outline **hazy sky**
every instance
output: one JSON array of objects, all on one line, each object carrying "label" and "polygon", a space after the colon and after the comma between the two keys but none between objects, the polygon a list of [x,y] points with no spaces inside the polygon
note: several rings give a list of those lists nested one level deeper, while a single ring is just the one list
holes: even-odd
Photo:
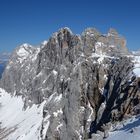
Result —
[{"label": "hazy sky", "polygon": [[71,28],[73,32],[79,34],[87,27],[94,27],[103,33],[107,33],[110,27],[114,28],[127,39],[127,45],[130,50],[135,50],[140,48],[140,0],[0,0],[0,52],[8,52],[13,51],[14,48],[26,42],[33,45],[38,45],[43,41],[48,39],[51,34],[59,29],[59,28],[67,26]]}]

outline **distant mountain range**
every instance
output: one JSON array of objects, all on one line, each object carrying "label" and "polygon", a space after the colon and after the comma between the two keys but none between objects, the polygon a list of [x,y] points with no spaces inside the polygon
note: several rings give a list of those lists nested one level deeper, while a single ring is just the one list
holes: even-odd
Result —
[{"label": "distant mountain range", "polygon": [[6,65],[6,63],[1,63],[0,66],[0,79],[1,77],[3,72]]},{"label": "distant mountain range", "polygon": [[1,77],[7,62],[8,61],[11,54],[9,53],[0,53],[0,79]]},{"label": "distant mountain range", "polygon": [[4,61],[8,61],[11,54],[12,53],[0,53],[0,63]]}]

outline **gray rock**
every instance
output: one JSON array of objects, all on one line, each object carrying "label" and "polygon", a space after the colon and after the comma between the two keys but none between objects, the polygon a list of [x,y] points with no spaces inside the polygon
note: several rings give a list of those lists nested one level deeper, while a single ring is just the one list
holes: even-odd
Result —
[{"label": "gray rock", "polygon": [[[15,50],[10,59],[2,76],[0,86],[13,95],[22,96],[25,103],[24,107],[30,106],[33,104],[39,104],[46,100],[43,111],[42,124],[40,133],[42,140],[69,140],[88,139],[88,135],[92,121],[100,119],[104,110],[104,109],[101,105],[106,105],[104,99],[104,90],[108,77],[107,78],[109,72],[113,76],[109,84],[110,89],[106,90],[110,92],[113,87],[115,76],[119,76],[118,70],[121,70],[123,65],[127,62],[127,58],[123,58],[121,57],[123,53],[127,53],[125,43],[123,45],[121,50],[117,45],[124,41],[116,32],[111,30],[111,35],[103,35],[94,28],[89,28],[84,31],[81,36],[79,35],[74,35],[70,29],[66,28],[61,28],[58,32],[54,33],[46,43],[41,44],[40,48],[35,48],[27,44],[21,46]],[[104,136],[97,134],[93,134],[91,139],[98,140],[102,140]],[[121,76],[124,77],[123,81],[129,80],[125,77],[126,69],[123,69]],[[105,131],[104,137],[108,137],[108,131]],[[113,45],[113,51],[110,50],[110,45]],[[111,44],[111,40],[115,40],[115,43]],[[111,56],[115,54],[116,58]],[[110,68],[114,66],[114,70]],[[111,63],[117,64],[115,66]],[[118,116],[118,109],[116,113]]]},{"label": "gray rock", "polygon": [[92,134],[92,139],[90,140],[103,140],[103,137],[101,135],[97,134]]}]

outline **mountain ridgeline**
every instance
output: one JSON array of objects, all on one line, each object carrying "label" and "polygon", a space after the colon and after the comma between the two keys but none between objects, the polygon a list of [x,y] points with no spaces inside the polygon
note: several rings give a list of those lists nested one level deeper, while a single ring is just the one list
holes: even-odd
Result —
[{"label": "mountain ridgeline", "polygon": [[41,44],[39,49],[28,44],[24,44],[15,49],[5,69],[0,82],[1,87],[14,96],[22,96],[24,103],[24,109],[31,107],[34,103],[39,105],[43,102],[45,102],[42,115],[42,123],[40,131],[40,138],[43,140],[73,140],[102,139],[108,136],[108,132],[115,123],[121,121],[127,117],[135,114],[137,112],[133,109],[140,101],[138,77],[133,73],[134,66],[133,57],[128,51],[125,38],[119,35],[115,29],[110,29],[107,34],[102,34],[94,28],[88,28],[80,35],[73,34],[69,28],[62,28],[51,36],[48,41]]}]

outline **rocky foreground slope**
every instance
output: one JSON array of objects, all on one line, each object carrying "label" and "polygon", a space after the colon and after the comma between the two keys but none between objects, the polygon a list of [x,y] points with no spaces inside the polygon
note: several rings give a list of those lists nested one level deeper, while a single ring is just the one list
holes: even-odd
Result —
[{"label": "rocky foreground slope", "polygon": [[[139,109],[138,107],[140,100],[139,89],[140,85],[138,72],[140,64],[139,57],[134,57],[134,55],[129,53],[126,47],[126,40],[121,36],[114,29],[110,29],[108,33],[104,35],[92,27],[87,29],[80,35],[73,34],[71,30],[67,28],[63,28],[51,36],[48,41],[46,41],[40,45],[40,48],[35,48],[28,44],[24,44],[15,50],[8,63],[2,76],[0,86],[14,98],[22,98],[23,105],[22,107],[26,112],[36,106],[40,109],[39,125],[36,125],[35,119],[32,127],[36,126],[34,140],[72,140],[101,139],[108,136],[108,131],[119,122],[128,117],[139,113]],[[23,137],[18,135],[21,127],[24,123],[24,119],[12,124],[10,127],[7,125],[2,122],[1,127],[3,129],[2,134],[6,133],[10,128],[17,128],[0,139],[8,138],[8,140],[30,140],[32,138],[27,134],[31,134],[30,131],[23,133]],[[27,130],[32,129],[27,124]],[[29,115],[34,118],[34,113]],[[25,117],[25,122],[29,118]],[[12,134],[15,134],[13,139],[12,138]],[[16,119],[18,115],[13,118]]]}]

